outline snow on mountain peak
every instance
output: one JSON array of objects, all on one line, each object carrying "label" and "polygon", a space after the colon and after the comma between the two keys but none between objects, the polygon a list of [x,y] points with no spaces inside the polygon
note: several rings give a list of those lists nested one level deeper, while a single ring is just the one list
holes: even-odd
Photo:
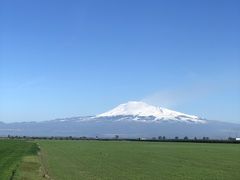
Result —
[{"label": "snow on mountain peak", "polygon": [[153,106],[148,104],[144,102],[134,101],[130,101],[130,102],[123,104],[121,104],[115,108],[107,112],[97,115],[97,117],[102,117],[121,116],[134,116],[147,117],[151,116],[155,117],[155,120],[173,120],[182,121],[201,122],[201,123],[206,122],[197,117],[198,116],[189,115],[171,110],[164,108]]}]

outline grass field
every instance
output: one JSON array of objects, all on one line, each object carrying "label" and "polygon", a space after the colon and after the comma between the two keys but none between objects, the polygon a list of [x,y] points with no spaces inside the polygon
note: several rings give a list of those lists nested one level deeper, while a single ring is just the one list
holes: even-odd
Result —
[{"label": "grass field", "polygon": [[15,179],[23,179],[22,173],[26,172],[24,171],[29,171],[29,169],[22,169],[21,173],[17,170],[21,167],[25,164],[26,164],[24,160],[25,157],[32,157],[36,156],[37,150],[37,148],[36,143],[24,141],[22,140],[0,140],[0,180],[7,180],[11,179],[12,176],[14,180]]},{"label": "grass field", "polygon": [[37,141],[40,145],[42,152],[43,163],[48,170],[48,174],[55,180],[101,179],[105,180],[109,179],[120,180],[148,179],[152,180],[157,179],[212,179],[240,180],[240,144],[211,144],[189,143],[171,143],[131,142],[95,141]]}]

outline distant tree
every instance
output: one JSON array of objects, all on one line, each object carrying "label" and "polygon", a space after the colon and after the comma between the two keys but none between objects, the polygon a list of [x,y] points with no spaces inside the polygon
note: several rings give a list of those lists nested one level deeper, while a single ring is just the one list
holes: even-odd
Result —
[{"label": "distant tree", "polygon": [[186,136],[185,135],[184,140],[188,140],[188,137]]},{"label": "distant tree", "polygon": [[203,140],[209,140],[209,137],[203,137]]},{"label": "distant tree", "polygon": [[158,136],[158,140],[162,140],[162,136]]},{"label": "distant tree", "polygon": [[177,135],[175,138],[175,140],[178,140],[179,139]]},{"label": "distant tree", "polygon": [[152,137],[152,140],[156,140],[156,137]]},{"label": "distant tree", "polygon": [[119,135],[115,135],[115,139],[119,139]]},{"label": "distant tree", "polygon": [[197,140],[197,137],[194,137],[194,140]]},{"label": "distant tree", "polygon": [[166,140],[166,137],[164,136],[161,138],[164,140]]}]

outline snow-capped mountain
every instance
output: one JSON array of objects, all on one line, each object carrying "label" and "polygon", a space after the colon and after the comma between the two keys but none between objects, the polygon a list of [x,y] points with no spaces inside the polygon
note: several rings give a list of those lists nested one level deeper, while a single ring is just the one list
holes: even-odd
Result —
[{"label": "snow-capped mountain", "polygon": [[148,138],[161,136],[165,136],[169,138],[174,138],[175,136],[182,137],[187,136],[191,138],[195,137],[199,138],[206,137],[221,139],[231,136],[235,137],[237,134],[240,135],[240,124],[206,120],[199,117],[182,113],[159,107],[152,106],[142,102],[131,101],[127,103],[122,104],[111,110],[95,116],[85,116],[65,118],[38,122],[34,122],[0,123],[0,136],[12,135],[31,136],[66,136],[111,137],[118,135],[123,138],[131,138],[148,137]]},{"label": "snow-capped mountain", "polygon": [[148,117],[154,117],[150,120],[157,121],[167,121],[171,120],[187,122],[203,123],[207,122],[206,121],[196,116],[182,113],[164,108],[153,106],[143,102],[134,101],[130,101],[130,102],[123,104],[121,104],[115,108],[111,110],[101,114],[100,114],[95,117],[107,117],[126,116],[134,116],[136,121],[136,119],[148,119],[150,118],[145,118]]}]

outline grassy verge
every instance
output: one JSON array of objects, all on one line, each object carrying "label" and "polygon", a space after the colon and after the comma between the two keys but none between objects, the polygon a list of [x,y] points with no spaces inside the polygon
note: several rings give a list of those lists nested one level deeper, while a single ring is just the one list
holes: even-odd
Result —
[{"label": "grassy verge", "polygon": [[31,156],[27,156],[23,157],[23,158],[19,166],[16,171],[15,175],[13,179],[16,180],[40,180],[47,179],[42,175],[44,175],[41,168],[41,164],[39,158],[39,156],[35,155],[29,155]]},{"label": "grassy verge", "polygon": [[28,142],[23,140],[0,140],[0,179],[2,180],[8,179],[12,179],[14,176],[16,172],[16,168],[18,167],[21,160],[24,156],[31,155],[36,152],[36,144],[32,142]]},{"label": "grassy verge", "polygon": [[41,162],[38,155],[38,147],[36,143],[32,141],[18,140],[8,140],[4,139],[6,140],[0,140],[0,180],[33,180],[39,180],[43,179],[42,177],[41,166]]}]

